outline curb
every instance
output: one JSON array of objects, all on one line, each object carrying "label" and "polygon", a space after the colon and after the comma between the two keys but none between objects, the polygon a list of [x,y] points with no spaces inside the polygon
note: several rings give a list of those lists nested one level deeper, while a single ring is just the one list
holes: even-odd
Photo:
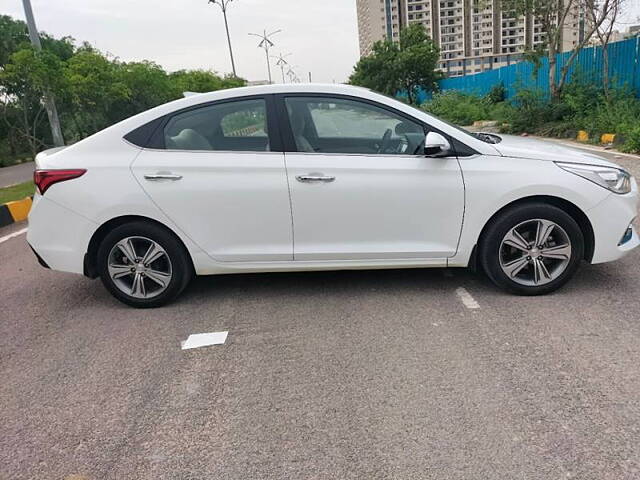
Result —
[{"label": "curb", "polygon": [[[606,145],[614,143],[616,138],[616,134],[609,133],[601,134],[600,140],[600,144],[604,144]],[[583,130],[579,130],[577,135],[576,140],[583,142],[588,142],[590,137],[589,133]]]},{"label": "curb", "polygon": [[28,197],[22,200],[14,201],[0,205],[0,227],[8,226],[13,223],[23,221],[27,219],[32,203],[32,197]]}]

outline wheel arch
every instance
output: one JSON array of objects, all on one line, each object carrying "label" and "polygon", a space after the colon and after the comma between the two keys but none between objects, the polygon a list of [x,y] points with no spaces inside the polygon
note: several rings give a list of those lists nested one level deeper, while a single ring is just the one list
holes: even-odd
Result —
[{"label": "wheel arch", "polygon": [[490,217],[485,223],[481,231],[473,248],[469,263],[469,268],[478,269],[478,259],[477,250],[482,241],[488,227],[505,211],[516,206],[520,205],[536,203],[542,203],[554,206],[562,210],[573,218],[578,224],[582,232],[585,241],[584,250],[584,258],[587,262],[591,262],[594,253],[595,243],[594,231],[591,222],[585,213],[577,206],[573,203],[560,197],[541,195],[522,197],[503,206]]},{"label": "wheel arch", "polygon": [[177,240],[179,244],[184,250],[191,265],[192,271],[194,271],[194,263],[191,254],[182,240],[173,230],[162,223],[158,221],[148,217],[136,215],[126,215],[115,217],[102,224],[93,234],[89,242],[87,250],[84,259],[84,275],[90,278],[96,278],[99,276],[97,268],[97,252],[102,241],[111,230],[125,224],[135,222],[145,222],[156,225],[169,233]]}]

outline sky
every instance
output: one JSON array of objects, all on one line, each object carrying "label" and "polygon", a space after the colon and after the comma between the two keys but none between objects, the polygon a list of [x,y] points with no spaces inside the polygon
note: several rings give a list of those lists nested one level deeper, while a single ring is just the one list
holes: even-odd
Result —
[{"label": "sky", "polygon": [[[31,0],[38,28],[57,37],[70,35],[79,42],[87,41],[102,51],[126,61],[147,59],[156,62],[169,71],[184,69],[206,69],[223,73],[232,72],[222,14],[218,5],[208,4],[208,0]],[[238,75],[249,80],[266,80],[267,76],[265,51],[256,47],[260,40],[247,34],[282,29],[273,39],[272,55],[292,53],[287,59],[300,78],[307,80],[310,71],[314,82],[346,82],[359,56],[355,0],[233,0],[228,8],[228,19]],[[22,0],[0,0],[0,13],[24,20]],[[282,79],[279,67],[273,67],[274,81]]]},{"label": "sky", "polygon": [[[209,4],[207,0],[31,0],[38,28],[58,37],[70,35],[79,42],[88,41],[99,49],[125,61],[148,59],[156,62],[169,71],[184,69],[205,69],[225,73],[231,70],[222,14],[217,5]],[[287,60],[300,77],[307,81],[310,71],[314,82],[343,82],[347,80],[359,56],[355,0],[233,0],[227,11],[238,75],[249,80],[267,80],[265,51],[256,47],[260,40],[247,34],[282,29],[273,39],[275,46],[272,50],[273,55],[292,53]],[[629,24],[640,23],[640,0],[626,0],[625,12],[619,25],[620,30],[626,30]],[[1,0],[0,13],[24,19],[22,0]],[[274,80],[281,81],[281,73],[275,65],[272,72]]]},{"label": "sky", "polygon": [[623,32],[627,30],[629,25],[636,25],[640,24],[640,0],[625,0],[620,17],[618,24],[618,29]]}]

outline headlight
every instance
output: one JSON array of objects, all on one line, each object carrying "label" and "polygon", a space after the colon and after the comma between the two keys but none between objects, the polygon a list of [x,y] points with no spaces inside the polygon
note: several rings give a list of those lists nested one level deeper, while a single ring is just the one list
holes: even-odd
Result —
[{"label": "headlight", "polygon": [[617,194],[625,194],[631,192],[631,175],[627,172],[621,169],[609,167],[558,162],[554,162],[561,168],[569,172],[573,173],[601,186]]}]

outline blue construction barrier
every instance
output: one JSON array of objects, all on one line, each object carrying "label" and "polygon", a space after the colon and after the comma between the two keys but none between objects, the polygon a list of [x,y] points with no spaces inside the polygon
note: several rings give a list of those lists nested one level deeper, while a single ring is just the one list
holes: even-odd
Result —
[{"label": "blue construction barrier", "polygon": [[[464,93],[484,96],[496,85],[503,84],[506,90],[506,98],[514,97],[517,89],[526,88],[536,88],[549,95],[548,75],[549,69],[547,57],[542,59],[536,76],[533,62],[525,61],[480,73],[443,79],[438,82],[439,89],[443,92],[454,90]],[[608,77],[612,85],[634,89],[636,93],[640,98],[640,37],[619,41],[608,45],[609,60]],[[582,49],[578,54],[568,73],[568,81],[579,71],[581,79],[601,85],[603,81],[603,55],[601,46]],[[557,77],[559,80],[562,67],[570,56],[572,52],[567,52],[557,55]],[[420,102],[431,98],[431,92],[421,91],[418,96]]]}]

